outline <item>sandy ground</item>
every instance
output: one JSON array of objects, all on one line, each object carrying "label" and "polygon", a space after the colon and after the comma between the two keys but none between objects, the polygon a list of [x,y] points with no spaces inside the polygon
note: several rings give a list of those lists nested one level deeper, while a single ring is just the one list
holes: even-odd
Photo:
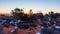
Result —
[{"label": "sandy ground", "polygon": [[35,34],[40,31],[40,27],[38,26],[37,25],[36,29],[31,30],[25,29],[18,29],[18,31],[16,32],[12,32],[10,31],[14,29],[14,26],[10,26],[9,28],[4,27],[4,32],[5,30],[6,34]]}]

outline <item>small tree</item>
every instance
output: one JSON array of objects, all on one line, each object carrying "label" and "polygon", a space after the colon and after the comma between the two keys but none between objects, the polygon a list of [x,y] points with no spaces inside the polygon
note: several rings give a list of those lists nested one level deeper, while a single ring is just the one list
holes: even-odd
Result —
[{"label": "small tree", "polygon": [[15,9],[11,11],[11,15],[12,14],[14,19],[20,19],[24,14],[23,9],[15,8]]},{"label": "small tree", "polygon": [[28,15],[23,12],[23,9],[15,8],[16,9],[12,10],[11,14],[12,14],[14,19],[17,20],[19,19],[27,22],[29,20]]}]

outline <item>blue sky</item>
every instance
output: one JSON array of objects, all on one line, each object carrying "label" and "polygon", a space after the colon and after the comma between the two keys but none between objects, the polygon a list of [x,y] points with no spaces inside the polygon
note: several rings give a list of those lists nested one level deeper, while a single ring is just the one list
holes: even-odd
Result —
[{"label": "blue sky", "polygon": [[0,10],[11,10],[15,8],[21,8],[25,10],[31,9],[38,10],[49,10],[60,11],[60,0],[0,0]]}]

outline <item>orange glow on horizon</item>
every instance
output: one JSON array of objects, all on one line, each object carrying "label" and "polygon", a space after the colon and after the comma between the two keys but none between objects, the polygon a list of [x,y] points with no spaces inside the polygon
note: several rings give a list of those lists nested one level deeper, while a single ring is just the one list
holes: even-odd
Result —
[{"label": "orange glow on horizon", "polygon": [[[11,12],[11,10],[0,10],[0,14],[11,14],[10,12]],[[48,13],[49,11],[36,11],[36,10],[33,10],[33,13],[39,13],[39,12],[42,12],[44,14]],[[25,10],[24,13],[29,14],[29,10]],[[60,12],[57,12],[57,13],[60,13]],[[56,12],[55,13],[56,13]]]},{"label": "orange glow on horizon", "polygon": [[0,10],[0,14],[10,14],[10,11],[8,10]]}]

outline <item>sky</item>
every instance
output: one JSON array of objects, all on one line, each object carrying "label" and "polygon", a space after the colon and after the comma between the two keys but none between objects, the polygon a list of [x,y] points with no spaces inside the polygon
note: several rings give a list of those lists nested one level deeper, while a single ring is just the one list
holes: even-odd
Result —
[{"label": "sky", "polygon": [[44,13],[51,11],[58,12],[60,11],[60,0],[0,0],[0,13],[10,13],[11,11],[12,10],[16,8],[20,8],[26,10],[32,9],[36,11],[33,12],[39,11],[42,11]]}]

